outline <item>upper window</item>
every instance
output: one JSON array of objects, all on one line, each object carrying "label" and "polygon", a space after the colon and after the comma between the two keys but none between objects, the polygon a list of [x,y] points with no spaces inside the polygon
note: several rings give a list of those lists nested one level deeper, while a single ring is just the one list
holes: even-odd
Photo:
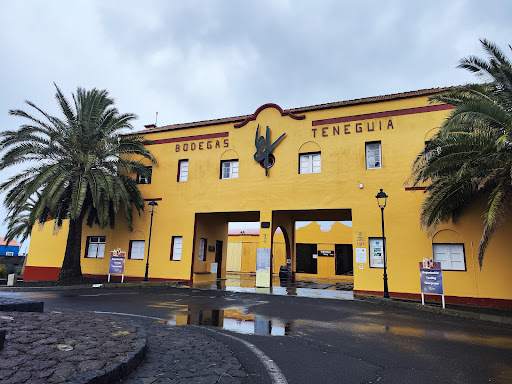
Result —
[{"label": "upper window", "polygon": [[426,161],[430,161],[435,154],[440,155],[441,153],[441,147],[439,146],[434,149],[432,149],[428,151],[426,151],[426,149],[430,142],[429,141],[425,141],[425,157]]},{"label": "upper window", "polygon": [[177,261],[181,260],[182,250],[182,236],[173,236],[172,238],[171,253],[171,260],[175,260]]},{"label": "upper window", "polygon": [[433,256],[434,262],[441,262],[441,270],[453,270],[466,271],[465,261],[464,250],[463,244],[433,244]]},{"label": "upper window", "polygon": [[151,184],[152,168],[153,167],[147,167],[149,170],[149,175],[142,175],[141,173],[137,173],[136,182],[138,184]]},{"label": "upper window", "polygon": [[225,161],[221,161],[221,179],[234,179],[238,178],[239,161],[237,160],[227,160]]},{"label": "upper window", "polygon": [[378,169],[382,168],[382,164],[381,143],[379,142],[373,142],[369,143],[366,143],[366,169]]},{"label": "upper window", "polygon": [[89,258],[104,258],[105,244],[106,237],[104,236],[90,236],[88,237],[87,238],[87,248],[86,257]]},{"label": "upper window", "polygon": [[129,252],[128,257],[129,259],[142,260],[144,259],[144,255],[145,241],[143,240],[132,240],[131,242],[130,240]]},{"label": "upper window", "polygon": [[317,173],[321,173],[321,153],[310,153],[306,154],[299,154],[299,174]]},{"label": "upper window", "polygon": [[206,238],[202,238],[200,239],[199,250],[199,261],[206,261],[207,240]]},{"label": "upper window", "polygon": [[188,175],[189,161],[187,160],[179,160],[178,167],[178,182],[186,182],[188,179]]}]

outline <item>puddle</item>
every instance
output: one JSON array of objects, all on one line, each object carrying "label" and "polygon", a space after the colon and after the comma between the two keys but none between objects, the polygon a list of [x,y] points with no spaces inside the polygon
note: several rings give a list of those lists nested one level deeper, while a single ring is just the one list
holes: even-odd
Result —
[{"label": "puddle", "polygon": [[222,329],[244,334],[249,334],[273,336],[285,336],[290,335],[293,326],[293,322],[285,322],[279,319],[269,318],[263,316],[245,313],[243,309],[237,307],[219,310],[215,309],[205,309],[197,311],[190,309],[185,313],[175,315],[175,319],[168,322],[171,325],[190,325],[218,327]]}]

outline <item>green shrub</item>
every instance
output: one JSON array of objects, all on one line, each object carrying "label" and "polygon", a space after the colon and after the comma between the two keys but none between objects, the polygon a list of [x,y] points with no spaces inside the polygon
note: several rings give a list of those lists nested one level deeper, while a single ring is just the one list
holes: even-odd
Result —
[{"label": "green shrub", "polygon": [[0,265],[0,278],[6,278],[7,276],[7,271],[5,266],[1,264]]}]

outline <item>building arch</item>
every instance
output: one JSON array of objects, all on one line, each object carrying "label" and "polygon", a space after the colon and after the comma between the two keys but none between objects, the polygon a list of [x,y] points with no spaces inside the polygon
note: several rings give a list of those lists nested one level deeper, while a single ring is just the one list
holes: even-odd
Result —
[{"label": "building arch", "polygon": [[310,153],[321,152],[321,148],[319,144],[314,141],[306,141],[308,142],[304,142],[299,148],[299,154],[302,153]]},{"label": "building arch", "polygon": [[145,240],[146,238],[146,236],[142,230],[134,230],[130,235],[129,239],[130,241],[135,240]]},{"label": "building arch", "polygon": [[428,141],[432,140],[433,136],[440,130],[440,127],[436,127],[427,131],[424,136],[424,142],[428,142]]},{"label": "building arch", "polygon": [[225,160],[238,160],[239,158],[239,154],[233,149],[229,149],[222,153],[220,160],[222,161]]},{"label": "building arch", "polygon": [[441,243],[464,243],[464,237],[458,232],[452,229],[447,228],[449,229],[442,229],[436,232],[432,238],[432,244]]}]

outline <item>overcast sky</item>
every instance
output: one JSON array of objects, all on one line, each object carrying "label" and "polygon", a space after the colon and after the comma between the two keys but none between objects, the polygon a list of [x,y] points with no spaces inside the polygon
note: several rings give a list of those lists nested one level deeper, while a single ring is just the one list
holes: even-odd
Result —
[{"label": "overcast sky", "polygon": [[[29,100],[51,113],[57,113],[53,81],[69,96],[78,87],[107,89],[114,98],[120,111],[137,113],[136,129],[142,129],[144,124],[154,123],[158,111],[158,125],[162,125],[249,114],[265,103],[274,102],[284,109],[427,88],[455,85],[476,81],[472,75],[456,67],[460,58],[470,55],[484,56],[478,38],[487,38],[509,51],[507,45],[512,42],[512,2],[508,0],[483,2],[470,0],[450,1],[363,1],[320,0],[194,1],[52,1],[0,0],[0,130],[16,129],[22,121],[8,115],[8,109],[24,108],[23,100]],[[2,180],[8,178],[12,171],[2,171]],[[0,225],[0,238],[5,231],[5,225]],[[0,209],[0,218],[5,217],[5,210]]]}]

